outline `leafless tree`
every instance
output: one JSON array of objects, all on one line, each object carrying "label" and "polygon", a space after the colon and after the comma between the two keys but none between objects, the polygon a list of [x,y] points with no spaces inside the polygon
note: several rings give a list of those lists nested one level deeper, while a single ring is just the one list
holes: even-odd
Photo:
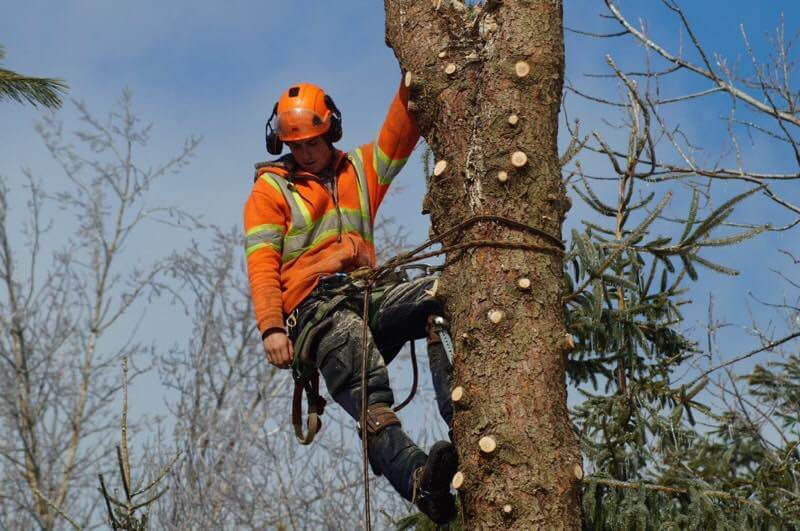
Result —
[{"label": "leafless tree", "polygon": [[[148,192],[160,180],[186,166],[199,141],[189,138],[177,156],[156,166],[142,166],[137,160],[147,144],[151,127],[141,124],[133,113],[130,93],[124,92],[117,110],[100,120],[82,103],[75,103],[83,127],[70,138],[55,115],[47,115],[36,128],[61,171],[62,180],[51,176],[44,182],[26,170],[28,202],[13,199],[23,192],[0,182],[0,478],[0,527],[7,529],[54,529],[65,524],[60,515],[69,515],[78,525],[86,526],[93,522],[98,499],[95,493],[97,471],[110,455],[106,436],[115,424],[110,409],[121,387],[115,371],[124,356],[132,361],[132,378],[143,371],[135,361],[150,348],[137,337],[135,316],[146,298],[157,293],[168,262],[160,258],[143,264],[131,254],[131,240],[157,223],[175,225],[193,221],[176,208],[148,205]],[[10,209],[21,206],[23,223],[12,221]],[[46,206],[62,210],[51,220],[45,219]]]}]

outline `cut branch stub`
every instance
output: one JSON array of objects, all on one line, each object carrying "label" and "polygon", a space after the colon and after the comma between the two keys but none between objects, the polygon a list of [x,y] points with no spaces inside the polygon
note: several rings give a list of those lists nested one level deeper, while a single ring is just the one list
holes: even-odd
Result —
[{"label": "cut branch stub", "polygon": [[448,164],[446,160],[441,160],[437,162],[436,163],[434,167],[433,173],[436,177],[440,176],[446,171]]},{"label": "cut branch stub", "polygon": [[531,285],[531,282],[529,278],[523,277],[519,279],[518,280],[517,284],[520,289],[525,290],[529,289]]},{"label": "cut branch stub", "polygon": [[465,478],[463,472],[459,471],[454,474],[451,482],[451,486],[455,489],[460,489],[464,484]]},{"label": "cut branch stub", "polygon": [[497,174],[497,178],[499,182],[504,183],[509,180],[508,179],[508,173],[505,171],[500,170]]},{"label": "cut branch stub", "polygon": [[455,73],[457,68],[455,64],[453,63],[448,63],[445,68],[445,70],[444,70],[447,75],[451,75]]},{"label": "cut branch stub", "polygon": [[413,76],[411,72],[407,71],[405,74],[404,79],[404,83],[405,87],[410,88],[411,88],[413,81]]},{"label": "cut branch stub", "polygon": [[481,451],[487,454],[490,454],[494,452],[497,446],[497,444],[494,438],[490,436],[483,436],[479,441],[479,446]]},{"label": "cut branch stub", "polygon": [[463,386],[456,386],[451,393],[451,398],[452,402],[457,404],[462,402],[465,398],[465,394]]},{"label": "cut branch stub", "polygon": [[492,323],[496,324],[500,323],[503,319],[505,315],[503,311],[498,309],[492,309],[487,314],[488,318]]},{"label": "cut branch stub", "polygon": [[572,468],[572,472],[576,479],[581,480],[583,479],[584,475],[584,473],[582,468],[580,464],[574,464]]},{"label": "cut branch stub", "polygon": [[503,507],[503,512],[505,515],[509,515],[513,512],[513,508],[512,505],[508,504],[505,504]]},{"label": "cut branch stub", "polygon": [[530,66],[527,62],[523,61],[518,61],[515,65],[515,72],[517,76],[521,78],[527,76],[530,72]]},{"label": "cut branch stub", "polygon": [[511,114],[508,118],[508,123],[512,126],[516,126],[519,121],[519,116],[516,114]]},{"label": "cut branch stub", "polygon": [[438,53],[438,57],[441,58],[445,58],[447,56],[447,52],[443,50]]},{"label": "cut branch stub", "polygon": [[511,156],[511,162],[514,167],[519,168],[524,167],[527,163],[527,156],[524,152],[520,151],[515,151]]}]

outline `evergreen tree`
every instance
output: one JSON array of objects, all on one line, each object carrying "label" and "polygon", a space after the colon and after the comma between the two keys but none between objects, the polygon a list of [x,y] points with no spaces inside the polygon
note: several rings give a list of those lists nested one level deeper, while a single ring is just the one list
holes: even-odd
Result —
[{"label": "evergreen tree", "polygon": [[[24,75],[3,68],[0,63],[0,101],[9,99],[21,103],[28,103],[34,106],[41,106],[53,109],[61,107],[62,103],[61,95],[65,93],[68,88],[67,84],[59,79],[33,77]],[[4,48],[0,45],[0,62],[6,57]]]}]

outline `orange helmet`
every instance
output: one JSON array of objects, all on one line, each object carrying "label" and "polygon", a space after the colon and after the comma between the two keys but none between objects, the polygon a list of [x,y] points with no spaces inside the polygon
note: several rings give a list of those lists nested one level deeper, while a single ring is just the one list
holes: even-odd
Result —
[{"label": "orange helmet", "polygon": [[282,152],[283,141],[299,141],[322,135],[328,143],[336,142],[342,138],[342,125],[341,114],[330,96],[317,86],[306,83],[300,83],[289,88],[281,97],[274,107],[272,113],[266,124],[266,146],[269,153],[278,155]]},{"label": "orange helmet", "polygon": [[275,111],[275,122],[274,129],[281,141],[297,141],[307,139],[325,134],[330,130],[333,116],[332,110],[328,104],[329,98],[322,89],[314,85],[306,83],[301,83],[290,88],[282,95],[277,104]]}]

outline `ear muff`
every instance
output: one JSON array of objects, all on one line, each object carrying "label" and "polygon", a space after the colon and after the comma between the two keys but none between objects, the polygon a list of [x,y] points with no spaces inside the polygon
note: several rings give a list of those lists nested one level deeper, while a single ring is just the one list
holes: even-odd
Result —
[{"label": "ear muff", "polygon": [[272,122],[276,115],[278,104],[276,103],[270,116],[267,120],[265,128],[265,138],[266,148],[269,153],[273,155],[280,155],[283,148],[283,143],[279,138],[276,131],[272,128]]},{"label": "ear muff", "polygon": [[326,94],[324,98],[324,101],[327,107],[331,112],[331,127],[325,135],[327,141],[331,144],[340,140],[342,136],[342,118],[341,113],[331,97]]}]

